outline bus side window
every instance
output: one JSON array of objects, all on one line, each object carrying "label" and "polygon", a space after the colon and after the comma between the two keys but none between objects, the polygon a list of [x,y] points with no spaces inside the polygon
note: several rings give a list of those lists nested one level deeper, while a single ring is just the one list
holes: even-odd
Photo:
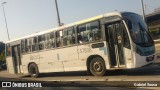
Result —
[{"label": "bus side window", "polygon": [[64,46],[68,46],[69,43],[67,43],[68,41],[68,37],[67,30],[64,30],[63,40],[63,44]]},{"label": "bus side window", "polygon": [[39,48],[39,50],[43,50],[44,48],[44,35],[39,35],[41,36],[38,36]]},{"label": "bus side window", "polygon": [[99,21],[95,21],[90,23],[90,28],[92,33],[90,33],[90,37],[92,37],[92,40],[89,41],[96,41],[101,40],[102,35],[101,37],[101,31]]},{"label": "bus side window", "polygon": [[50,38],[50,34],[45,34],[45,49],[49,49],[50,47],[50,43],[49,42]]},{"label": "bus side window", "polygon": [[71,44],[75,44],[76,43],[75,32],[74,28],[73,27],[72,33],[70,39]]},{"label": "bus side window", "polygon": [[77,40],[78,38],[78,43],[82,43],[82,37],[80,33],[78,33]]},{"label": "bus side window", "polygon": [[51,32],[50,34],[50,38],[49,43],[50,41],[50,47],[53,48],[55,47],[55,41],[54,36],[54,32]]},{"label": "bus side window", "polygon": [[63,41],[64,46],[67,46],[75,44],[75,32],[73,27],[69,28],[64,30]]},{"label": "bus side window", "polygon": [[38,52],[38,37],[36,37],[34,38],[35,42],[34,40],[35,44],[35,48]]},{"label": "bus side window", "polygon": [[37,51],[38,49],[38,44],[37,37],[33,37],[32,40],[33,38],[32,49],[33,51]]},{"label": "bus side window", "polygon": [[32,50],[33,39],[31,38],[28,39],[29,44],[28,42],[28,48],[29,52],[32,52],[33,48]]},{"label": "bus side window", "polygon": [[85,34],[83,34],[85,30],[86,32],[86,25],[85,24],[83,25],[78,26],[78,32],[77,30],[78,34],[78,43],[82,43],[85,42],[84,38],[85,40],[84,35]]},{"label": "bus side window", "polygon": [[34,38],[32,36],[31,41],[31,52],[35,51],[35,45],[34,47],[35,42],[34,44]]},{"label": "bus side window", "polygon": [[101,40],[101,33],[99,21],[94,21],[92,22],[78,26],[78,42],[80,43],[85,42],[89,42]]},{"label": "bus side window", "polygon": [[27,42],[28,44],[27,39],[25,39],[25,50],[26,54],[28,51],[28,47],[26,46],[28,45]]},{"label": "bus side window", "polygon": [[22,53],[25,53],[25,40],[21,40],[21,43]]},{"label": "bus side window", "polygon": [[62,44],[63,40],[63,32],[61,31],[56,31],[56,47],[62,47],[62,46],[63,42]]},{"label": "bus side window", "polygon": [[30,39],[27,39],[27,47],[26,45],[27,49],[27,52],[31,52],[30,43]]}]

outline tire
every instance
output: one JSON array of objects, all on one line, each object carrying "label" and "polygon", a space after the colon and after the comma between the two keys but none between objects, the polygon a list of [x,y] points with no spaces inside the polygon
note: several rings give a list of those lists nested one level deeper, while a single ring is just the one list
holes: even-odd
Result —
[{"label": "tire", "polygon": [[106,72],[106,69],[105,64],[103,59],[99,57],[96,57],[92,59],[89,65],[89,69],[92,75],[97,76],[104,76]]},{"label": "tire", "polygon": [[39,76],[39,72],[38,67],[35,63],[33,63],[29,65],[29,73],[31,76],[32,77],[37,78]]}]

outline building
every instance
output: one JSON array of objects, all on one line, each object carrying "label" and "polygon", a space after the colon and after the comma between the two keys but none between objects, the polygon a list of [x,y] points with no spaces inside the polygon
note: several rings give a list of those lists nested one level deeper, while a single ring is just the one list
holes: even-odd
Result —
[{"label": "building", "polygon": [[146,17],[146,21],[148,25],[148,27],[152,36],[153,40],[154,38],[155,44],[157,55],[158,63],[160,60],[160,8],[156,8],[158,9],[154,9],[156,10],[152,13],[147,15]]},{"label": "building", "polygon": [[146,21],[148,25],[148,27],[152,36],[154,40],[160,40],[160,8],[159,8],[155,9],[155,11],[153,13],[146,15]]}]

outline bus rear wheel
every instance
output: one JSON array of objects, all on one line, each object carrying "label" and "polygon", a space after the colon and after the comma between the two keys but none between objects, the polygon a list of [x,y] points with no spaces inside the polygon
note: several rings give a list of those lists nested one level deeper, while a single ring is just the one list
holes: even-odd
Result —
[{"label": "bus rear wheel", "polygon": [[103,59],[99,57],[95,57],[97,58],[93,58],[90,63],[90,68],[89,68],[92,75],[97,76],[101,76],[105,75],[106,71],[106,69],[105,64]]},{"label": "bus rear wheel", "polygon": [[39,76],[39,72],[38,67],[35,63],[33,63],[29,65],[29,73],[31,76],[32,77],[37,78]]}]

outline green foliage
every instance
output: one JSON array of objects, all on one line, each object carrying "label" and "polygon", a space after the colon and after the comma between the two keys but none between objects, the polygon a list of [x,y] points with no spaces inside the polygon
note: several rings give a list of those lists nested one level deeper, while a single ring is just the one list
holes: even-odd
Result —
[{"label": "green foliage", "polygon": [[5,54],[4,49],[0,54],[0,61],[5,60]]}]

